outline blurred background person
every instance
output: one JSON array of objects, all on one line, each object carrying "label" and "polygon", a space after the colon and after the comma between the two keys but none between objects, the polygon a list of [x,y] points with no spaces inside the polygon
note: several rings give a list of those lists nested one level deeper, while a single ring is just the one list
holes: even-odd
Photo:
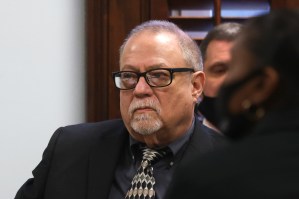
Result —
[{"label": "blurred background person", "polygon": [[223,133],[234,140],[233,144],[228,147],[206,155],[184,166],[175,178],[168,198],[174,199],[179,198],[222,198],[263,199],[267,198],[276,199],[288,199],[299,198],[299,90],[297,86],[299,82],[298,76],[299,72],[299,10],[276,10],[269,14],[250,19],[246,24],[237,39],[232,51],[232,59],[229,71],[223,85],[219,91],[218,100],[218,111],[222,118],[218,126]]},{"label": "blurred background person", "polygon": [[240,31],[242,26],[241,24],[232,22],[227,22],[214,27],[207,35],[200,45],[200,49],[203,57],[204,73],[205,73],[206,81],[200,103],[198,106],[199,115],[203,118],[203,124],[219,132],[213,123],[215,123],[216,118],[214,108],[214,102],[219,88],[222,84],[226,76],[231,58],[230,52],[233,42]]}]

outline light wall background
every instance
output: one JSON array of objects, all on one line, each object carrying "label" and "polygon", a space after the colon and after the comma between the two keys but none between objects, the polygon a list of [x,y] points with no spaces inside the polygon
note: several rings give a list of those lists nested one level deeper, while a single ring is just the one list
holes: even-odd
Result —
[{"label": "light wall background", "polygon": [[51,136],[58,127],[85,121],[85,73],[84,67],[85,60],[84,37],[84,0],[0,0],[0,188],[0,199],[12,199],[21,185],[32,176],[31,172],[39,162]]}]

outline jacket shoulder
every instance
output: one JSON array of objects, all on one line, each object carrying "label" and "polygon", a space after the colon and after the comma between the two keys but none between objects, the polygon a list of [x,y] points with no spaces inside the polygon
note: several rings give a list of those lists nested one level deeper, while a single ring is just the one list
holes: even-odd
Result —
[{"label": "jacket shoulder", "polygon": [[93,135],[98,136],[111,136],[117,133],[124,132],[125,128],[123,121],[120,119],[116,119],[114,120],[110,120],[92,123],[84,123],[62,127],[58,129],[64,133],[70,135],[68,136],[88,137]]},{"label": "jacket shoulder", "polygon": [[70,150],[71,151],[79,149],[80,150],[88,150],[92,145],[98,144],[107,139],[118,139],[122,138],[127,134],[126,129],[122,120],[118,119],[119,120],[109,120],[101,122],[91,123],[85,123],[67,126],[58,128],[53,135],[48,145],[55,145],[57,150],[62,151],[66,151]]}]

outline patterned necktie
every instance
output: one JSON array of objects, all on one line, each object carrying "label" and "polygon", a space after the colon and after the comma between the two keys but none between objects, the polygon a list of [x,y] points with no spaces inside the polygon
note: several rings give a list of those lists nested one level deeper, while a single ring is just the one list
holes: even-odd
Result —
[{"label": "patterned necktie", "polygon": [[166,156],[168,151],[166,150],[157,151],[152,149],[147,148],[143,148],[143,156],[141,164],[137,171],[137,173],[133,178],[132,182],[131,183],[131,187],[128,191],[125,197],[125,199],[154,199],[155,197],[155,193],[154,189],[155,179],[153,175],[153,169],[152,165],[162,158]]}]

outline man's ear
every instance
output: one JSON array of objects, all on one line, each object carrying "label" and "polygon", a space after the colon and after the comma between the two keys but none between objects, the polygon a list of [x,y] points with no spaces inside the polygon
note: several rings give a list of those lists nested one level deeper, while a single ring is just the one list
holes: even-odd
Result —
[{"label": "man's ear", "polygon": [[197,101],[201,94],[202,94],[205,81],[205,73],[204,75],[203,71],[195,71],[197,72],[193,73],[192,80],[192,84],[193,86],[192,91],[192,95],[195,100],[196,101]]},{"label": "man's ear", "polygon": [[251,98],[251,102],[256,105],[258,106],[266,101],[267,101],[277,87],[279,80],[279,75],[277,71],[272,67],[268,66],[270,67],[265,67],[263,74],[264,74],[258,81],[255,86],[256,92],[253,92],[253,94]]}]

